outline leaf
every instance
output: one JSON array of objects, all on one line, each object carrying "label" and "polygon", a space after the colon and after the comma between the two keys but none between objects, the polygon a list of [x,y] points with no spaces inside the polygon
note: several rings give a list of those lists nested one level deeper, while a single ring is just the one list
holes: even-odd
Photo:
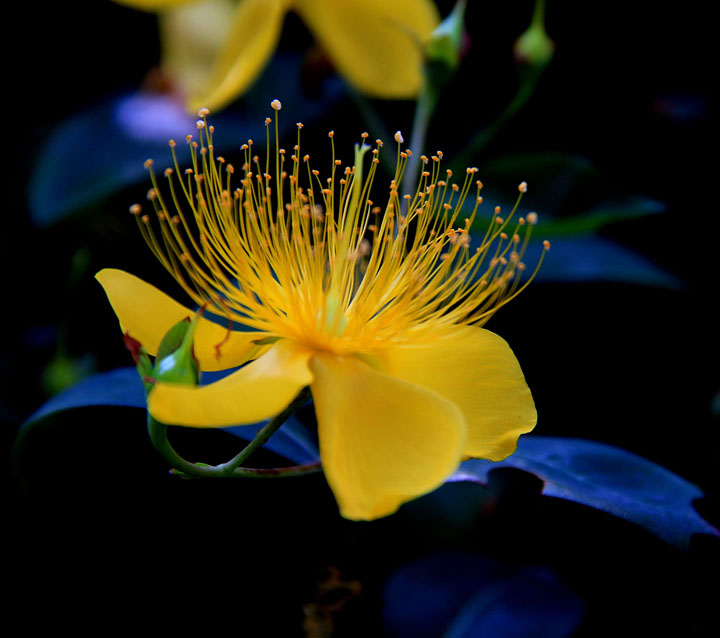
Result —
[{"label": "leaf", "polygon": [[[197,138],[196,116],[186,112],[182,103],[171,95],[145,92],[135,92],[114,97],[95,105],[60,124],[41,151],[32,172],[28,194],[31,220],[39,226],[51,225],[129,185],[147,180],[143,162],[150,157],[154,159],[159,172],[172,163],[168,140],[175,139],[183,147],[186,134],[194,134]],[[301,82],[302,57],[286,55],[275,57],[253,88],[234,109],[211,115],[211,120],[217,131],[214,140],[216,151],[237,149],[246,139],[264,140],[266,136],[265,117],[271,112],[270,101],[280,97],[287,115],[280,117],[280,136],[293,130],[299,120],[308,123],[320,116],[342,93],[342,86],[334,77],[311,95],[306,95]],[[181,154],[180,163],[189,163],[189,156],[185,159]]]},{"label": "leaf", "polygon": [[584,606],[580,598],[565,587],[553,572],[546,568],[511,568],[481,555],[466,553],[441,553],[426,556],[396,569],[389,577],[383,592],[383,614],[385,629],[389,638],[464,638],[485,637],[500,638],[541,636],[545,638],[563,638],[571,634],[583,617]]},{"label": "leaf", "polygon": [[526,638],[567,638],[579,624],[584,614],[584,606],[580,598],[564,586],[553,572],[546,568],[537,567],[525,569],[498,584],[481,589],[462,608],[445,634],[445,638],[515,638],[519,636]]},{"label": "leaf", "polygon": [[[93,406],[122,407],[139,408],[145,410],[146,404],[144,388],[135,368],[129,367],[93,375],[52,398],[22,424],[19,434],[19,439],[27,433],[31,427],[48,417],[68,410]],[[319,457],[317,446],[309,432],[298,420],[291,418],[276,432],[264,446],[294,463],[300,464],[317,461]],[[245,440],[251,440],[257,431],[268,422],[222,429]],[[223,375],[207,373],[204,377],[209,381],[217,380]]]},{"label": "leaf", "polygon": [[[547,282],[576,282],[599,281],[628,283],[662,287],[670,289],[682,289],[685,285],[680,279],[667,272],[644,257],[614,242],[601,237],[589,236],[555,237],[542,236],[550,241],[551,247],[537,275],[537,280]],[[542,249],[541,240],[532,240],[523,259],[531,270],[539,259]]]},{"label": "leaf", "polygon": [[[315,439],[305,425],[293,416],[289,418],[264,446],[281,455],[285,458],[297,464],[302,464],[316,462],[320,460],[318,445]],[[223,428],[228,432],[246,440],[252,439],[257,431],[267,424],[267,421],[256,424]]]},{"label": "leaf", "polygon": [[610,513],[639,525],[669,543],[681,548],[687,548],[694,533],[720,535],[718,531],[698,515],[691,503],[703,495],[700,489],[657,464],[627,451],[605,444],[585,440],[554,437],[524,436],[519,439],[517,451],[506,460],[494,463],[485,460],[473,459],[463,463],[449,481],[471,481],[486,484],[488,472],[496,468],[511,467],[530,472],[544,481],[543,493],[548,496],[566,499]]}]

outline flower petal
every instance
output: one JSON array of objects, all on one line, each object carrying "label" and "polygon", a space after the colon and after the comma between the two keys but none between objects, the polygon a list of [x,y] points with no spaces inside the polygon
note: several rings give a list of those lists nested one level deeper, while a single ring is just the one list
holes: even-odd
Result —
[{"label": "flower petal", "polygon": [[[124,331],[140,342],[151,355],[156,355],[161,340],[172,326],[187,317],[193,317],[195,311],[188,309],[148,283],[125,271],[114,269],[104,269],[96,274],[96,278],[103,287]],[[195,333],[194,351],[203,371],[223,370],[241,365],[261,352],[262,348],[252,343],[265,337],[265,333],[230,331],[211,321],[201,317]]]},{"label": "flower petal", "polygon": [[223,427],[257,422],[274,416],[284,409],[297,395],[301,389],[312,382],[313,377],[308,367],[311,352],[292,341],[281,340],[268,349],[261,357],[221,380],[206,386],[199,387],[159,382],[148,395],[148,411],[159,421],[167,424],[197,427]]},{"label": "flower petal", "polygon": [[158,17],[158,23],[162,48],[162,66],[163,70],[183,96],[196,95],[204,91],[218,55],[225,45],[236,9],[236,2],[232,0],[204,0],[162,11]]},{"label": "flower petal", "polygon": [[150,11],[156,11],[191,3],[197,0],[114,0],[115,3],[131,7],[135,9]]},{"label": "flower petal", "polygon": [[191,97],[189,106],[191,110],[201,107],[222,108],[246,90],[263,69],[277,45],[287,7],[287,0],[241,0],[238,4],[235,15],[223,48],[218,55],[212,74],[204,92]]},{"label": "flower petal", "polygon": [[359,90],[373,96],[387,98],[412,98],[419,92],[422,82],[423,45],[440,21],[435,4],[427,0],[333,0],[297,0],[295,4],[297,10],[340,72]]},{"label": "flower petal", "polygon": [[457,407],[445,399],[423,388],[379,372],[357,359],[319,352],[309,364],[315,378],[312,387],[318,423],[322,463],[328,482],[334,493],[343,516],[352,519],[372,519],[393,513],[401,504],[436,488],[458,467],[464,447],[466,431],[464,418]]},{"label": "flower petal", "polygon": [[468,437],[464,453],[470,456],[498,461],[504,459],[516,450],[518,436],[535,428],[537,416],[533,400],[519,364],[508,344],[499,336],[487,330],[470,326],[458,326],[439,338],[397,348],[382,354],[383,368],[389,374],[430,389],[459,406],[467,421]]}]

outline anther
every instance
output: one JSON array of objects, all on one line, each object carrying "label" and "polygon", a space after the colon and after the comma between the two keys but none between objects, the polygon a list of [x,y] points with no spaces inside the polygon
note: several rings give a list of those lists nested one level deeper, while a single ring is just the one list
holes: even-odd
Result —
[{"label": "anther", "polygon": [[402,144],[404,141],[404,139],[400,130],[398,130],[394,135],[395,140],[398,144]]},{"label": "anther", "polygon": [[302,124],[304,123],[298,122],[297,121],[296,125],[298,129],[302,129],[304,125]]},{"label": "anther", "polygon": [[518,189],[519,192],[523,193],[527,192],[528,187],[527,183],[523,181],[519,184]]},{"label": "anther", "polygon": [[268,117],[265,120],[265,124],[266,126],[270,124],[272,121],[272,119]]},{"label": "anther", "polygon": [[132,205],[129,208],[129,212],[133,215],[139,215],[142,210],[142,209],[141,205],[137,204],[137,203]]},{"label": "anther", "polygon": [[543,246],[545,250],[549,250],[551,246],[550,242],[548,240],[544,240],[543,242]]},{"label": "anther", "polygon": [[329,139],[334,137],[334,131],[331,130],[328,134]]},{"label": "anther", "polygon": [[531,225],[535,225],[538,221],[538,217],[537,213],[533,212],[531,212],[527,214],[527,220]]},{"label": "anther", "polygon": [[204,129],[205,125],[205,123],[203,120],[199,120],[197,121],[196,122],[196,126],[198,130],[200,130]]},{"label": "anther", "polygon": [[177,147],[176,146],[176,142],[172,139],[170,139],[168,143],[171,148]]},{"label": "anther", "polygon": [[171,168],[166,168],[164,172],[165,177],[169,177],[168,178],[174,173],[174,170]]},{"label": "anther", "polygon": [[153,166],[154,162],[155,161],[151,159],[147,159],[144,163],[143,165],[145,169],[149,169]]},{"label": "anther", "polygon": [[198,117],[203,118],[208,116],[210,112],[208,108],[200,108],[198,111]]},{"label": "anther", "polygon": [[281,102],[277,99],[273,99],[271,103],[271,107],[275,110],[277,111],[281,110],[282,106]]}]

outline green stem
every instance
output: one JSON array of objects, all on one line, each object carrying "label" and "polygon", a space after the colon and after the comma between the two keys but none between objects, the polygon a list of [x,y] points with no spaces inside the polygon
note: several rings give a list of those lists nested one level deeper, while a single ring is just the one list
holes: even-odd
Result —
[{"label": "green stem", "polygon": [[499,116],[489,125],[474,136],[462,153],[453,159],[453,167],[458,170],[470,165],[474,156],[489,143],[508,121],[522,109],[532,96],[540,78],[542,69],[521,69],[520,82],[517,92],[513,99]]},{"label": "green stem", "polygon": [[437,104],[437,93],[430,88],[428,80],[426,79],[417,101],[409,145],[409,147],[413,152],[409,159],[403,176],[401,192],[403,195],[408,194],[412,196],[417,184],[420,157],[424,150],[426,137],[429,124]]},{"label": "green stem", "polygon": [[228,462],[215,466],[191,462],[180,456],[170,443],[167,437],[167,425],[158,422],[148,412],[148,431],[153,445],[175,469],[186,475],[203,478],[236,477],[266,478],[273,477],[284,477],[297,476],[321,470],[320,462],[281,468],[249,468],[240,466],[245,461],[275,433],[287,419],[299,409],[310,397],[310,388],[304,388],[292,402],[279,414],[260,430],[241,452]]}]

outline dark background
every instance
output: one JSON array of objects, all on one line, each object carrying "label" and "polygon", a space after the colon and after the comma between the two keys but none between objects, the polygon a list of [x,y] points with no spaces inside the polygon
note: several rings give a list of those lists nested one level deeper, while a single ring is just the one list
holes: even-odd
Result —
[{"label": "dark background", "polygon": [[[630,524],[577,505],[538,497],[535,483],[523,476],[506,477],[485,494],[475,485],[450,486],[447,498],[471,508],[464,521],[437,522],[431,497],[386,520],[361,525],[342,520],[321,476],[271,483],[174,481],[146,438],[142,416],[131,410],[86,409],[57,419],[30,439],[25,457],[30,494],[11,484],[8,550],[18,615],[26,627],[72,627],[81,633],[103,626],[199,627],[208,634],[230,622],[241,636],[302,636],[303,604],[318,602],[317,585],[331,565],[347,580],[361,582],[363,591],[336,614],[336,636],[381,635],[381,591],[386,578],[401,563],[441,550],[478,552],[510,565],[548,565],[586,602],[588,615],[575,636],[711,635],[713,593],[700,578],[717,570],[715,544],[697,537],[685,555]],[[715,72],[714,24],[700,2],[685,2],[666,10],[651,2],[549,3],[546,29],[558,45],[555,57],[527,108],[483,151],[484,157],[525,150],[569,151],[590,159],[614,190],[648,196],[667,204],[666,214],[606,227],[602,234],[646,256],[684,282],[680,290],[604,282],[535,284],[487,325],[509,341],[522,364],[539,410],[537,433],[593,439],[617,445],[655,461],[700,486],[706,495],[697,510],[718,526],[718,382],[716,205],[710,88]],[[27,215],[26,180],[43,142],[59,122],[103,98],[138,86],[160,55],[154,18],[103,2],[16,6],[13,22],[27,34],[27,47],[6,57],[6,86],[15,97],[6,106],[6,152],[11,153],[3,243],[6,337],[1,360],[3,431],[8,450],[19,424],[46,399],[41,380],[61,333],[71,356],[93,355],[98,371],[129,364],[111,311],[92,274],[104,266],[127,268],[162,285],[165,281],[126,215],[127,205],[143,196],[146,185],[133,186],[84,213],[50,228],[35,228]],[[511,48],[533,11],[531,2],[469,3],[470,49],[457,78],[446,89],[427,143],[450,156],[463,148],[469,126],[490,122],[512,95],[516,80]],[[238,442],[227,434],[183,431],[173,440],[190,454],[214,463],[231,456]],[[350,100],[342,100],[327,114],[327,127],[353,140],[364,127]],[[412,105],[378,103],[389,129],[411,129]],[[312,42],[297,18],[287,20],[282,47],[301,50]],[[68,280],[74,254],[85,246],[88,258],[76,280]],[[85,161],[92,162],[94,144],[89,141]],[[258,461],[276,463],[269,452]],[[543,202],[530,200],[541,214]]]}]

